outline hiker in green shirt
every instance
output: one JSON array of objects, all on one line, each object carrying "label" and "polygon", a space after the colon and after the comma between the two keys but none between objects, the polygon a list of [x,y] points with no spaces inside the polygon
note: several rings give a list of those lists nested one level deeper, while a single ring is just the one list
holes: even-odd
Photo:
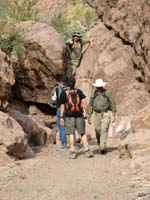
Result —
[{"label": "hiker in green shirt", "polygon": [[[66,42],[67,50],[67,59],[66,68],[66,72],[68,76],[73,75],[75,75],[76,69],[77,68],[80,66],[81,60],[85,51],[86,51],[89,46],[92,46],[92,42],[91,42],[88,40],[82,40],[82,37],[80,33],[78,32],[74,32],[74,33],[71,40],[69,40]],[[86,45],[84,44],[89,44],[86,49],[85,48],[83,53],[83,45]]]},{"label": "hiker in green shirt", "polygon": [[88,115],[89,113],[88,121],[90,125],[91,121],[90,119],[93,112],[94,114],[94,122],[96,135],[98,146],[99,144],[101,154],[105,154],[106,152],[106,145],[108,133],[108,130],[111,119],[111,117],[113,122],[114,122],[116,118],[116,105],[114,100],[110,92],[103,87],[107,84],[101,79],[97,79],[93,85],[94,86],[96,87],[95,93],[91,95],[90,101],[88,107]]}]

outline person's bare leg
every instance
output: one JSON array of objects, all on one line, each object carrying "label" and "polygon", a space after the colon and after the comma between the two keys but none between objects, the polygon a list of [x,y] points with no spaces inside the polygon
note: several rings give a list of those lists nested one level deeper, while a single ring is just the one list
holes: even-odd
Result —
[{"label": "person's bare leg", "polygon": [[75,144],[74,146],[74,135],[72,134],[69,135],[69,140],[70,148],[74,148]]},{"label": "person's bare leg", "polygon": [[77,155],[75,151],[75,147],[74,138],[74,134],[70,134],[69,136],[70,150],[70,158],[74,159],[77,158]]},{"label": "person's bare leg", "polygon": [[82,141],[84,148],[85,156],[89,158],[94,156],[93,155],[93,154],[89,148],[89,147],[86,134],[82,134]]},{"label": "person's bare leg", "polygon": [[83,146],[88,148],[88,143],[86,134],[83,134],[81,137]]}]

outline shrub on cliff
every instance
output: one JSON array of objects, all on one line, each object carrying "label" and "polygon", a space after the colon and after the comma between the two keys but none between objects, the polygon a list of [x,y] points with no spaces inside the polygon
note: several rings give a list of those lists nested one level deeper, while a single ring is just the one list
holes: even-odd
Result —
[{"label": "shrub on cliff", "polygon": [[74,31],[78,31],[82,33],[82,35],[85,35],[86,31],[90,29],[96,22],[97,21],[97,17],[95,13],[95,10],[86,5],[79,4],[75,4],[77,5],[72,6],[68,12],[64,13],[56,13],[53,17],[50,22],[50,25],[56,29],[60,34],[64,36],[65,39],[69,39]]},{"label": "shrub on cliff", "polygon": [[93,26],[97,20],[98,19],[94,9],[93,9],[90,7],[86,5],[81,4],[77,4],[74,6],[68,11],[67,16],[68,20],[72,23],[76,24],[85,29],[88,29],[92,27],[90,26]]},{"label": "shrub on cliff", "polygon": [[0,0],[0,48],[8,54],[10,54],[13,49],[15,49],[18,54],[21,53],[21,50],[24,44],[24,39],[23,41],[22,33],[17,30],[15,30],[15,24],[22,21],[33,20],[38,20],[37,14],[38,16],[38,10],[34,8],[37,2],[36,0],[24,0],[20,1],[16,0]]},{"label": "shrub on cliff", "polygon": [[38,16],[38,10],[34,8],[37,2],[36,0],[24,0],[20,1],[16,0],[0,0],[0,22],[4,21],[4,19],[6,23],[17,22],[29,20],[38,20],[37,14]]},{"label": "shrub on cliff", "polygon": [[22,47],[23,47],[25,42],[24,41],[23,37],[22,32],[19,31],[13,28],[14,29],[10,30],[6,35],[6,33],[2,35],[1,36],[0,43],[0,47],[5,53],[9,55],[12,51],[14,49],[19,56],[21,53]]},{"label": "shrub on cliff", "polygon": [[85,34],[84,28],[83,30],[80,26],[79,26],[75,24],[72,24],[64,14],[60,13],[56,14],[55,14],[51,20],[50,25],[51,26],[59,33],[63,36],[65,40],[66,40],[71,37],[73,32],[78,30],[80,32],[83,34]]}]

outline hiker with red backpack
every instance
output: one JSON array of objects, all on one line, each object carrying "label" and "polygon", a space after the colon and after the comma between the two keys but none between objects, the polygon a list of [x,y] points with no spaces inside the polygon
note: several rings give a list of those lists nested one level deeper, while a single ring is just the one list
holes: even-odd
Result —
[{"label": "hiker with red backpack", "polygon": [[[74,159],[77,158],[77,154],[75,148],[74,137],[74,133],[76,129],[79,135],[80,134],[84,148],[85,156],[89,158],[94,156],[93,155],[93,154],[89,148],[89,147],[86,134],[85,131],[85,121],[83,113],[85,111],[87,115],[87,105],[85,100],[86,96],[84,94],[81,90],[74,87],[75,85],[75,78],[72,76],[71,75],[68,79],[68,88],[67,86],[66,91],[63,92],[60,98],[61,107],[60,110],[60,124],[65,127],[65,131],[66,135],[69,135],[70,151],[70,158]],[[65,121],[64,118],[64,111],[65,113]]]},{"label": "hiker with red backpack", "polygon": [[[94,121],[97,143],[100,149],[101,154],[106,154],[107,152],[106,146],[107,140],[108,130],[111,119],[113,123],[116,119],[116,105],[114,100],[110,92],[111,91],[106,90],[105,85],[107,84],[101,79],[97,79],[93,85],[96,89],[92,95],[91,96],[90,101],[88,107],[88,111],[89,115],[88,120],[89,124],[91,124],[91,116],[93,112],[94,114]],[[111,118],[112,116],[112,120]]]}]

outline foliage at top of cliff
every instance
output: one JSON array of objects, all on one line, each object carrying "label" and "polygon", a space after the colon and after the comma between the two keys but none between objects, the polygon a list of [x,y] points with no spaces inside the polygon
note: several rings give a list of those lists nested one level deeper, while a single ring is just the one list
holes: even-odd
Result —
[{"label": "foliage at top of cliff", "polygon": [[16,0],[4,0],[6,1],[0,0],[0,46],[3,51],[5,51],[9,55],[14,48],[18,53],[21,51],[21,47],[24,45],[23,34],[17,30],[15,30],[15,26],[14,25],[19,22],[29,20],[38,20],[38,10],[33,8],[36,4],[36,0],[24,0],[20,1]]},{"label": "foliage at top of cliff", "polygon": [[[62,10],[55,8],[56,10],[52,16],[47,16],[47,18],[41,17],[41,11],[44,12],[44,10],[40,9],[38,5],[39,1],[35,0],[0,0],[0,47],[7,53],[11,53],[12,50],[15,49],[18,51],[24,43],[23,40],[23,34],[15,30],[15,24],[24,21],[32,20],[46,23],[55,28],[57,32],[61,34],[65,39],[71,38],[73,31],[80,31],[83,36],[86,36],[86,31],[90,29],[94,25],[97,20],[97,16],[96,15],[95,10],[88,6],[88,4],[74,2],[73,5],[70,1],[69,7],[65,8],[65,5]],[[50,3],[56,4],[55,1]]]},{"label": "foliage at top of cliff", "polygon": [[56,29],[65,39],[67,39],[71,36],[74,31],[79,31],[83,34],[81,35],[85,35],[87,31],[95,25],[98,19],[94,9],[93,9],[86,4],[85,5],[80,3],[81,4],[76,4],[70,8],[67,12],[61,12],[54,14],[51,20],[50,21],[50,25]]}]

